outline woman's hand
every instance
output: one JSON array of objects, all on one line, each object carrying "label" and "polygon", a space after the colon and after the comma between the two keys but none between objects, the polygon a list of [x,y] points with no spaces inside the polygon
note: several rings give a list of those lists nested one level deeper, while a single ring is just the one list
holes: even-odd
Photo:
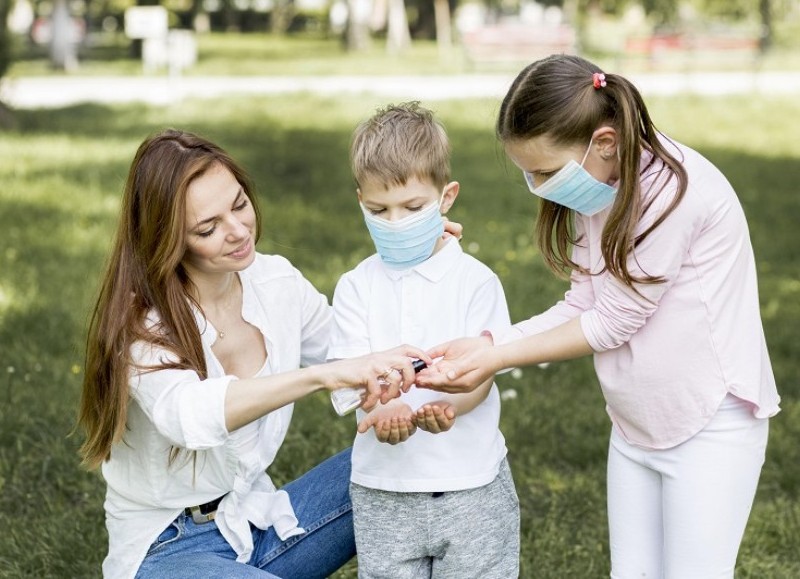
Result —
[{"label": "woman's hand", "polygon": [[417,427],[414,422],[414,412],[407,404],[396,401],[386,406],[374,409],[359,423],[357,428],[359,433],[366,433],[370,428],[374,428],[375,434],[379,442],[383,442],[393,445],[403,442],[415,433]]},{"label": "woman's hand", "polygon": [[348,387],[353,388],[366,388],[365,397],[362,409],[368,411],[376,405],[378,401],[385,403],[399,396],[401,391],[407,391],[415,381],[416,376],[412,364],[413,359],[421,359],[430,365],[433,359],[423,350],[407,345],[402,345],[387,351],[374,353],[359,357],[335,361],[325,365],[325,388],[331,390]]},{"label": "woman's hand", "polygon": [[416,376],[416,386],[448,393],[457,393],[470,392],[502,369],[494,348],[491,336],[482,336],[477,338],[462,338],[438,346],[428,351],[428,355],[433,358],[442,358],[438,362],[422,371]]}]

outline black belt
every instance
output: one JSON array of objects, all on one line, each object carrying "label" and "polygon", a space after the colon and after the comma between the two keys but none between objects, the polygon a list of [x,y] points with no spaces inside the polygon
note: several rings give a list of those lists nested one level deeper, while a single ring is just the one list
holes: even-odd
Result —
[{"label": "black belt", "polygon": [[224,495],[216,499],[207,503],[191,507],[187,507],[184,511],[185,515],[191,517],[196,524],[203,524],[214,520],[217,509],[222,500],[227,495]]}]

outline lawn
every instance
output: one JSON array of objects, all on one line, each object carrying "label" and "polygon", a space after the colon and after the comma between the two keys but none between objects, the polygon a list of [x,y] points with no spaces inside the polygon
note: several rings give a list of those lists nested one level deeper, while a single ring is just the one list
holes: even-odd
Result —
[{"label": "lawn", "polygon": [[[499,61],[491,63],[475,63],[469,59],[462,45],[457,40],[449,50],[441,52],[434,41],[416,40],[401,54],[387,54],[384,40],[376,38],[366,52],[346,52],[340,38],[319,32],[281,36],[265,33],[212,33],[196,34],[198,62],[182,74],[189,76],[313,75],[318,76],[364,74],[375,75],[488,73],[492,72],[513,74],[526,64],[527,56],[521,56],[518,62]],[[602,67],[620,72],[696,72],[712,70],[779,71],[800,69],[800,54],[795,41],[774,47],[768,54],[762,56],[720,53],[708,54],[677,53],[672,55],[662,54],[652,58],[610,51],[590,56]],[[68,74],[88,76],[144,75],[141,60],[133,57],[129,41],[121,31],[113,34],[96,34],[78,50],[79,68]],[[52,75],[46,47],[33,45],[18,39],[14,46],[15,61],[8,73],[12,77]]]},{"label": "lawn", "polygon": [[[351,127],[381,103],[370,97],[325,98],[306,95],[191,102],[164,107],[85,105],[50,111],[18,111],[18,128],[0,136],[0,378],[0,577],[97,578],[106,546],[102,506],[104,487],[101,478],[78,468],[79,434],[72,434],[81,380],[84,331],[115,223],[123,180],[137,145],[148,133],[170,125],[197,131],[226,147],[254,175],[265,218],[260,251],[283,254],[295,263],[318,288],[330,297],[338,276],[372,251],[357,205],[346,159]],[[778,579],[800,577],[800,409],[797,364],[800,335],[800,256],[797,246],[800,211],[800,145],[792,119],[800,116],[797,99],[733,98],[710,100],[685,97],[651,100],[651,112],[660,128],[704,153],[726,173],[738,191],[747,214],[758,263],[763,317],[776,377],[784,400],[782,413],[772,421],[768,457],[737,567],[738,578]],[[605,456],[609,424],[590,359],[505,374],[498,379],[501,390],[517,392],[504,403],[502,421],[522,509],[522,577],[539,579],[608,577],[608,552],[604,497]],[[499,273],[515,320],[545,308],[562,294],[566,285],[545,270],[530,237],[536,204],[494,140],[492,126],[498,103],[484,99],[431,103],[447,126],[454,145],[453,170],[463,189],[451,216],[465,225],[464,247]],[[353,420],[336,418],[324,394],[298,403],[294,422],[271,473],[277,483],[285,482],[352,441]],[[353,562],[337,578],[356,577]]]}]

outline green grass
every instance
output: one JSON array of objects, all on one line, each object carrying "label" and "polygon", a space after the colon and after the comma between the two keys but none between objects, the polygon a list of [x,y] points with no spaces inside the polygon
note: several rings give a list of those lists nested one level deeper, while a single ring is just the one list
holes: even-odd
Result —
[{"label": "green grass", "polygon": [[[207,33],[196,35],[198,47],[198,63],[183,73],[188,76],[227,75],[241,76],[262,75],[322,75],[355,74],[385,75],[398,74],[452,74],[473,70],[460,47],[456,46],[446,55],[440,57],[435,41],[415,41],[409,50],[400,55],[388,55],[383,39],[375,39],[368,51],[360,53],[346,52],[340,39],[319,34],[302,34],[282,37],[264,33],[239,34],[231,33]],[[141,60],[132,57],[127,41],[121,34],[101,36],[93,46],[82,48],[79,54],[80,66],[71,75],[143,75]],[[47,53],[40,48],[18,45],[16,51],[17,59],[9,72],[9,76],[36,76],[53,74],[47,59]],[[518,67],[518,63],[511,63],[500,69],[515,71]]]},{"label": "green grass", "polygon": [[[97,578],[106,547],[102,505],[104,486],[99,476],[79,470],[76,452],[80,437],[71,436],[80,387],[83,341],[87,317],[112,234],[123,180],[137,145],[148,133],[170,125],[194,130],[222,144],[251,171],[257,184],[265,218],[260,251],[285,254],[329,297],[339,275],[372,251],[357,207],[347,162],[348,139],[353,125],[383,102],[370,97],[292,97],[187,102],[167,107],[85,105],[50,111],[17,111],[19,127],[0,139],[0,376],[0,577]],[[800,576],[800,409],[797,364],[800,329],[800,253],[797,248],[797,220],[800,215],[800,146],[792,120],[800,115],[797,99],[734,98],[711,100],[687,97],[651,100],[651,113],[661,128],[715,160],[737,188],[748,216],[759,268],[762,311],[774,368],[783,399],[783,412],[772,421],[770,446],[751,519],[740,553],[737,578],[780,579]],[[605,456],[609,424],[590,359],[500,376],[500,388],[517,390],[518,398],[504,403],[502,421],[522,509],[522,573],[526,579],[599,578],[609,576],[604,487]],[[546,272],[530,239],[535,203],[493,139],[492,124],[498,102],[475,100],[432,103],[446,124],[454,144],[453,170],[463,189],[451,216],[466,226],[464,245],[501,275],[514,320],[539,311],[561,296],[566,285]],[[271,472],[278,484],[289,480],[352,441],[353,423],[335,417],[324,394],[299,402],[288,437]],[[337,578],[356,577],[352,563]]]},{"label": "green grass", "polygon": [[[184,72],[184,76],[206,76],[229,75],[238,76],[305,75],[373,75],[493,73],[515,74],[526,62],[525,58],[517,62],[471,63],[459,41],[447,52],[441,55],[434,41],[415,40],[408,50],[398,55],[387,55],[384,39],[375,38],[369,50],[361,53],[346,52],[339,38],[318,32],[280,36],[264,33],[209,33],[196,35],[198,46],[198,63]],[[795,46],[781,45],[762,58],[744,55],[679,53],[660,56],[656,59],[618,54],[590,54],[590,58],[609,70],[627,73],[647,71],[662,72],[692,72],[712,70],[800,70],[800,55]],[[141,60],[133,57],[127,39],[120,33],[96,35],[93,42],[79,49],[79,69],[70,72],[69,76],[143,75]],[[16,60],[7,74],[11,77],[52,75],[46,49],[17,42],[15,49]]]}]

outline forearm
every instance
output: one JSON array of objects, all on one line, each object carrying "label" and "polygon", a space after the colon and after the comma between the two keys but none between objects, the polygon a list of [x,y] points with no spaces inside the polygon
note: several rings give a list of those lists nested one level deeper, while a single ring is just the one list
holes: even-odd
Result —
[{"label": "forearm", "polygon": [[495,346],[493,350],[494,366],[496,371],[509,368],[529,366],[542,363],[576,358],[592,354],[593,351],[581,328],[580,316],[569,321],[548,331],[532,335],[510,342]]},{"label": "forearm", "polygon": [[486,399],[494,383],[494,376],[485,381],[472,391],[460,394],[444,394],[441,399],[452,405],[455,409],[458,416],[461,416],[473,410]]},{"label": "forearm", "polygon": [[324,380],[324,364],[263,377],[231,381],[226,392],[225,405],[225,420],[228,431],[233,431],[277,409],[294,402],[309,394],[326,388]]}]

